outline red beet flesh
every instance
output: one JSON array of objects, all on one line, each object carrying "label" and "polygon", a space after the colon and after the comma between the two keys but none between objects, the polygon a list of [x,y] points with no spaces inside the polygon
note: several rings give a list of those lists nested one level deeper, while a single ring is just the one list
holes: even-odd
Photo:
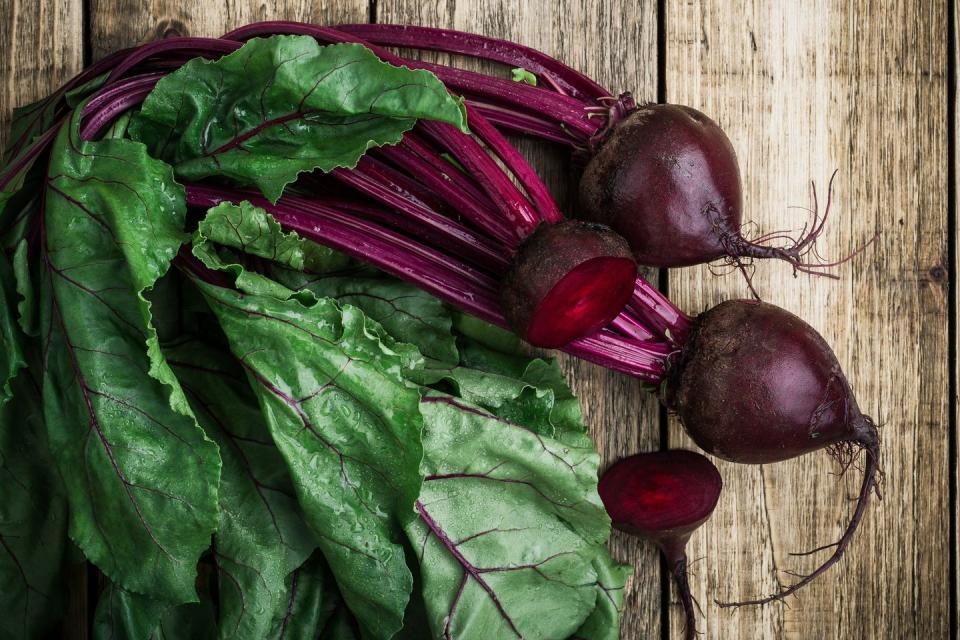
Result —
[{"label": "red beet flesh", "polygon": [[599,482],[598,491],[615,528],[656,542],[664,554],[676,583],[686,617],[686,638],[691,639],[696,637],[694,606],[687,579],[685,546],[692,532],[705,522],[713,512],[722,489],[722,480],[716,467],[705,457],[695,452],[683,450],[673,450],[634,455],[617,462],[604,473]]},{"label": "red beet flesh", "polygon": [[832,350],[813,328],[787,311],[770,304],[743,300],[725,302],[697,317],[686,346],[672,370],[667,391],[667,406],[676,411],[689,435],[705,451],[734,462],[759,464],[776,462],[826,448],[849,462],[859,449],[866,449],[864,477],[853,517],[830,558],[815,571],[792,586],[767,598],[737,604],[758,604],[782,598],[796,591],[837,562],[849,543],[863,515],[871,493],[876,487],[879,453],[878,433],[871,419],[862,414]]},{"label": "red beet flesh", "polygon": [[545,348],[559,348],[576,339],[594,332],[610,323],[624,307],[632,295],[636,276],[636,267],[626,241],[605,226],[569,220],[554,224],[542,224],[519,248],[504,279],[501,300],[503,311],[514,330],[532,345]]},{"label": "red beet flesh", "polygon": [[[743,258],[778,258],[790,262],[796,270],[823,274],[819,269],[837,264],[804,262],[827,216],[817,216],[805,235],[785,246],[774,246],[746,240],[742,235],[742,191],[739,167],[734,149],[723,130],[703,113],[683,105],[642,105],[613,126],[588,163],[580,182],[580,217],[609,225],[629,242],[638,264],[657,267],[678,267],[710,262],[724,257],[740,265]],[[767,239],[783,238],[786,234],[768,234]]]}]

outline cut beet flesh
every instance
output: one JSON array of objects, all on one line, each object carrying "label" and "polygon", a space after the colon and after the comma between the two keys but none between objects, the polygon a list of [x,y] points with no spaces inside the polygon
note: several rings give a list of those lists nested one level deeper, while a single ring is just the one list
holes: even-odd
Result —
[{"label": "cut beet flesh", "polygon": [[514,330],[532,345],[545,348],[559,348],[576,339],[594,332],[610,323],[622,310],[632,295],[636,277],[636,268],[626,241],[603,225],[568,220],[555,224],[542,224],[519,248],[504,279],[501,300],[504,313]]},{"label": "cut beet flesh", "polygon": [[600,480],[599,491],[609,515],[618,529],[657,541],[662,546],[670,546],[670,538],[682,538],[684,542],[712,513],[717,503],[722,487],[722,480],[715,466],[702,455],[685,449],[634,455],[619,461],[608,470]]}]

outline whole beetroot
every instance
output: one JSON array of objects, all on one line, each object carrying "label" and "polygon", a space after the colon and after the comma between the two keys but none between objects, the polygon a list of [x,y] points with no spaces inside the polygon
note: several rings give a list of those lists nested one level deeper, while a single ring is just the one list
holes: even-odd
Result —
[{"label": "whole beetroot", "polygon": [[767,240],[786,237],[780,232],[753,242],[742,236],[743,199],[740,172],[733,146],[723,130],[711,119],[696,109],[674,104],[648,104],[637,107],[613,123],[594,150],[581,178],[579,188],[579,217],[608,225],[627,239],[639,264],[656,267],[678,267],[704,263],[726,258],[737,264],[744,258],[778,258],[789,262],[796,270],[823,273],[815,270],[834,264],[804,262],[804,258],[822,230],[826,215],[816,218],[807,233],[785,246],[771,246],[763,243]]},{"label": "whole beetroot", "polygon": [[862,485],[853,516],[830,557],[812,573],[775,595],[732,605],[759,604],[781,599],[803,587],[838,561],[852,539],[878,480],[879,440],[875,423],[861,412],[833,351],[816,331],[798,317],[772,304],[734,299],[720,304],[697,317],[687,342],[673,368],[667,387],[667,405],[677,413],[686,431],[701,448],[721,458],[738,463],[763,464],[788,459],[825,448],[849,462],[861,448],[866,455]]}]

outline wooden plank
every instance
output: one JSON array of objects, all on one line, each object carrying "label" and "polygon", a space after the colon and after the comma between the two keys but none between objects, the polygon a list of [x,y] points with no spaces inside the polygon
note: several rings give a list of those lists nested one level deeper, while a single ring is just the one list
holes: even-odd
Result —
[{"label": "wooden plank", "polygon": [[135,0],[90,0],[90,22],[95,59],[120,48],[172,35],[219,36],[233,28],[260,21],[271,20],[288,20],[327,24],[367,21],[369,5],[368,0],[327,0],[323,2],[313,2],[309,0],[279,0],[267,3],[256,0],[241,0],[224,3],[198,0],[156,0],[146,3]]},{"label": "wooden plank", "polygon": [[13,108],[28,104],[47,95],[80,70],[83,63],[83,17],[81,0],[41,0],[0,0],[0,50],[3,54],[0,64],[0,79],[3,89],[0,93],[0,148],[5,147],[9,119]]},{"label": "wooden plank", "polygon": [[[879,231],[877,245],[836,271],[841,280],[793,278],[787,265],[758,264],[754,283],[765,298],[803,316],[833,345],[862,406],[881,426],[885,478],[883,503],[874,503],[846,559],[789,604],[735,611],[718,609],[712,601],[767,594],[792,580],[783,570],[810,570],[820,557],[798,558],[787,555],[835,540],[847,520],[859,480],[854,470],[837,480],[837,466],[825,452],[764,468],[721,464],[726,489],[714,518],[691,542],[691,557],[706,557],[697,567],[695,594],[707,612],[701,631],[718,638],[938,638],[947,636],[949,621],[948,401],[947,140],[947,2],[821,0],[812,4],[762,2],[755,0],[667,0],[666,87],[668,100],[700,108],[724,126],[739,154],[745,189],[746,218],[757,223],[759,232],[802,227],[805,213],[787,206],[809,204],[808,180],[815,179],[823,192],[832,169],[839,168],[833,217],[822,242],[824,256],[842,256]],[[671,273],[671,296],[689,311],[698,311],[727,298],[748,294],[741,278],[735,273],[717,279],[704,267]],[[671,445],[690,445],[675,423],[670,432]],[[672,637],[681,637],[678,623],[673,621]]]},{"label": "wooden plank", "polygon": [[[496,36],[529,45],[561,59],[612,89],[631,90],[640,100],[656,100],[656,3],[651,0],[640,2],[617,0],[600,4],[583,0],[536,0],[520,3],[503,0],[484,0],[454,3],[423,3],[416,0],[378,0],[377,22],[444,27]],[[657,449],[659,443],[658,406],[634,380],[564,356],[563,367],[583,406],[585,417],[606,464],[626,454]],[[622,630],[624,638],[659,638],[661,609],[659,562],[655,548],[626,535],[616,534],[611,545],[617,559],[636,565],[636,574],[628,591]],[[569,203],[570,187],[575,185],[563,154],[553,147],[520,140],[519,147],[550,186],[561,205]],[[499,72],[508,77],[507,69],[462,59],[461,66]]]},{"label": "wooden plank", "polygon": [[950,5],[950,15],[952,32],[947,36],[953,50],[948,52],[950,59],[948,74],[953,83],[948,89],[949,95],[952,120],[949,124],[952,144],[952,163],[949,178],[952,182],[948,186],[952,217],[950,221],[954,227],[950,230],[953,250],[952,281],[953,306],[951,310],[954,323],[953,345],[951,366],[953,375],[950,399],[953,405],[951,478],[952,500],[950,507],[952,511],[952,555],[950,569],[953,579],[952,583],[951,604],[949,623],[952,629],[960,629],[960,611],[957,606],[960,601],[960,504],[958,496],[960,485],[960,411],[957,395],[957,386],[960,379],[960,358],[956,348],[960,341],[960,299],[957,295],[955,279],[960,267],[957,250],[960,245],[960,226],[957,221],[957,213],[960,202],[960,163],[957,152],[960,135],[960,97],[956,91],[960,78],[960,45],[957,40],[957,34],[960,27],[960,15],[955,2]]},{"label": "wooden plank", "polygon": [[[81,0],[44,0],[40,1],[0,0],[0,49],[3,53],[0,66],[0,149],[7,144],[8,127],[12,111],[16,107],[26,105],[47,95],[79,71],[83,65],[83,5]],[[68,597],[66,611],[62,613],[66,621],[61,633],[64,640],[84,640],[88,637],[86,624],[76,622],[85,620],[88,606],[87,569],[82,563],[70,567],[66,576]]]}]

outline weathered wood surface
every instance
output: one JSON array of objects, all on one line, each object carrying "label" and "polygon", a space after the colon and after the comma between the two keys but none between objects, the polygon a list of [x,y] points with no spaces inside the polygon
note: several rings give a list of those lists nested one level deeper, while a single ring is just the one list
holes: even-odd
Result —
[{"label": "weathered wood surface", "polygon": [[[843,256],[879,231],[877,244],[837,271],[840,281],[793,278],[786,265],[758,264],[754,283],[764,297],[800,314],[827,337],[854,384],[862,407],[882,425],[885,473],[884,502],[874,504],[850,553],[840,565],[789,604],[735,611],[717,609],[712,599],[765,594],[792,579],[783,570],[810,568],[815,560],[787,555],[836,539],[849,514],[848,498],[859,485],[854,470],[838,481],[835,464],[825,453],[760,469],[721,464],[727,487],[715,517],[691,542],[695,594],[706,612],[700,626],[708,638],[947,638],[953,614],[949,606],[950,482],[958,461],[950,459],[949,273],[948,182],[948,90],[947,7],[944,0],[881,3],[820,0],[810,5],[742,0],[666,0],[660,17],[657,1],[493,0],[423,3],[407,0],[355,0],[210,3],[197,0],[89,0],[85,18],[80,0],[0,0],[0,124],[6,124],[10,109],[44,94],[81,67],[84,57],[95,60],[110,51],[172,33],[215,36],[235,26],[266,19],[294,19],[320,23],[386,21],[453,27],[511,38],[561,57],[614,89],[630,89],[640,98],[655,100],[660,64],[667,99],[700,108],[720,121],[737,147],[744,177],[747,218],[764,230],[801,227],[809,200],[808,180],[816,180],[822,194],[832,169],[839,168],[833,217],[822,244],[826,256]],[[675,423],[665,442],[661,442],[657,407],[635,382],[580,362],[565,363],[605,459],[660,446],[691,446]],[[662,638],[661,621],[667,619],[671,638],[683,637],[675,597],[662,603],[660,567],[650,546],[617,535],[612,544],[617,557],[638,564],[624,617],[623,638]],[[704,268],[670,272],[670,295],[692,313],[747,290],[736,273],[717,278]],[[523,144],[563,201],[571,183],[567,167],[545,148]],[[83,588],[68,627],[85,638]],[[658,60],[658,17],[662,22],[662,60]]]},{"label": "weathered wood surface", "polygon": [[[845,256],[879,231],[877,244],[836,271],[840,281],[793,276],[787,265],[757,264],[754,285],[765,298],[799,314],[825,335],[853,384],[862,409],[881,424],[884,502],[873,504],[846,559],[786,606],[720,611],[712,601],[765,595],[795,579],[784,570],[809,571],[825,554],[799,559],[788,554],[837,540],[852,509],[847,497],[857,493],[860,478],[854,469],[838,480],[836,463],[825,453],[762,468],[720,465],[727,486],[714,519],[692,540],[690,555],[707,558],[697,566],[696,596],[704,606],[707,638],[939,638],[948,636],[949,461],[947,153],[947,2],[849,2],[783,3],[754,0],[697,0],[666,3],[666,99],[698,107],[721,122],[738,152],[744,180],[746,219],[757,223],[757,233],[802,227],[808,213],[790,206],[810,206],[809,180],[815,180],[823,197],[832,170],[838,169],[832,217],[820,246],[825,257]],[[748,295],[742,279],[736,272],[718,279],[704,267],[671,273],[671,295],[683,308],[696,312],[725,298]],[[690,445],[677,425],[671,426],[670,445]]]}]

